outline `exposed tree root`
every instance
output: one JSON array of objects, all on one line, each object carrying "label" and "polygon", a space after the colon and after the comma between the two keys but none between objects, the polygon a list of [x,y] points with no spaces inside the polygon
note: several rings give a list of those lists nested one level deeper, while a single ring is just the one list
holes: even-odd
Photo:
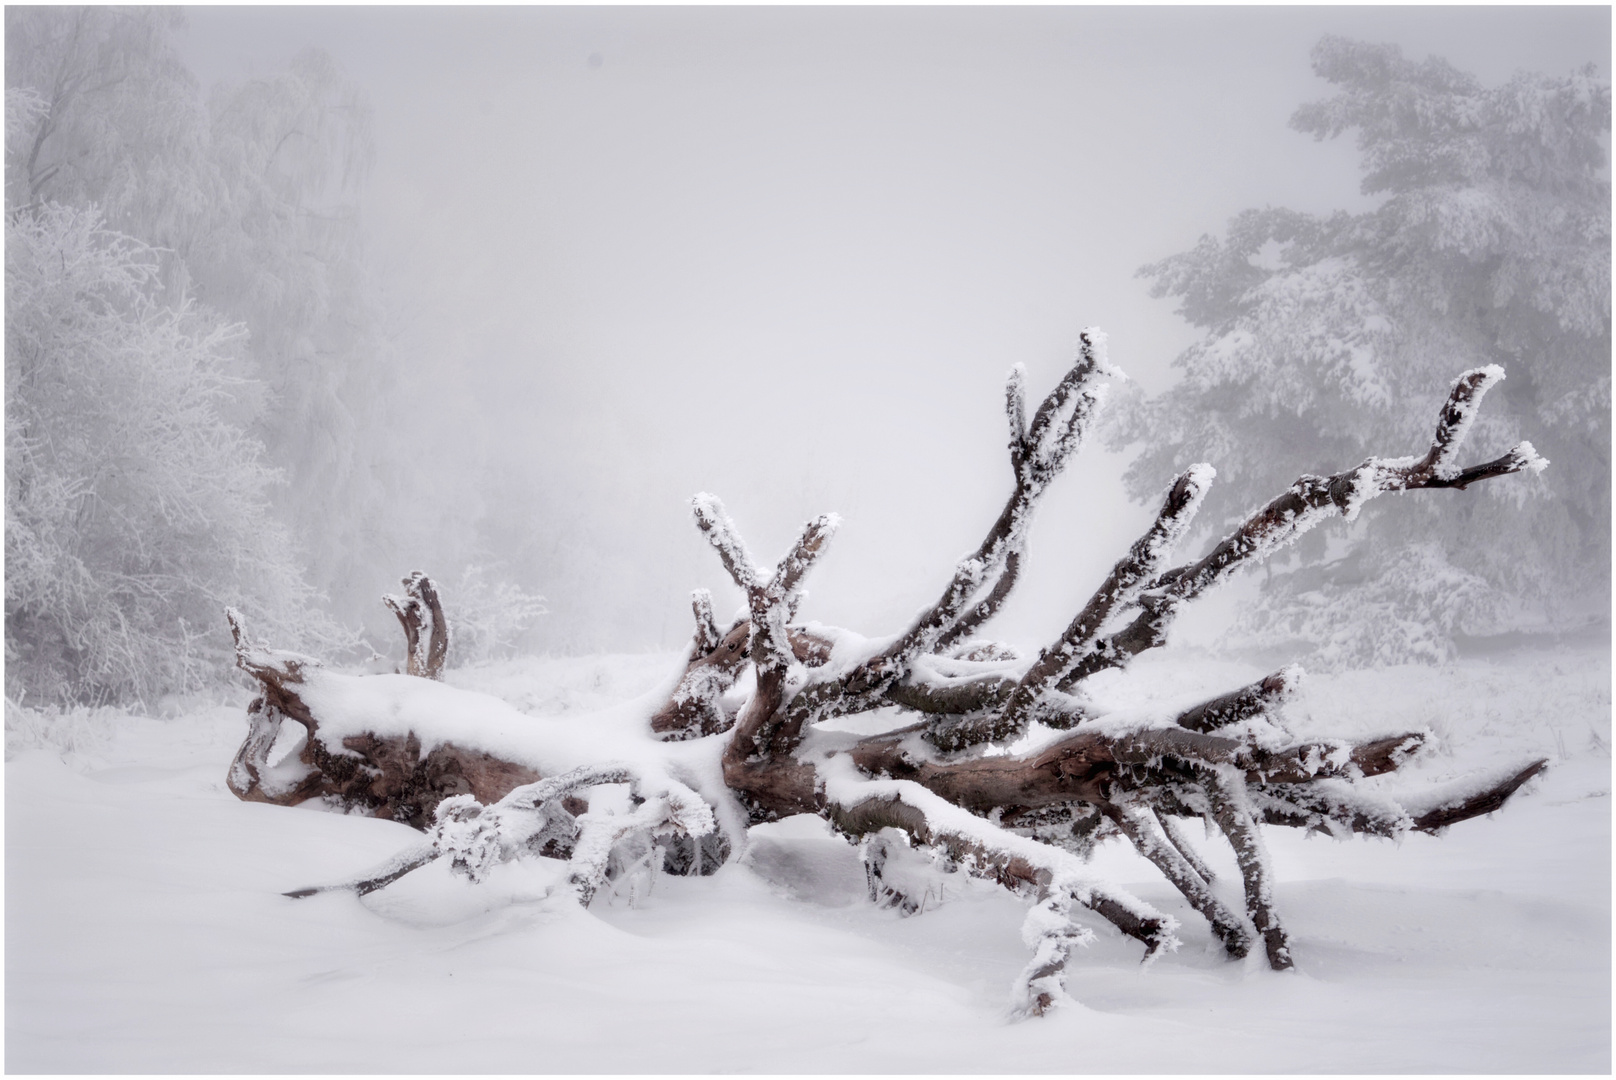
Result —
[{"label": "exposed tree root", "polygon": [[[1192,466],[1171,486],[1155,519],[1058,638],[1027,663],[1005,648],[969,640],[999,609],[1017,579],[1033,508],[1084,437],[1108,374],[1098,333],[1085,333],[1077,362],[1028,419],[1023,375],[1013,372],[1006,392],[1012,493],[978,549],[960,561],[940,597],[899,634],[876,646],[845,632],[793,625],[803,582],[839,524],[833,514],[814,519],[772,569],[757,563],[716,497],[694,498],[696,523],[747,600],[747,616],[721,630],[705,589],[693,594],[693,640],[677,686],[629,746],[629,760],[593,762],[553,726],[499,712],[488,737],[450,724],[353,726],[371,692],[409,696],[425,682],[386,683],[321,671],[316,661],[251,644],[238,614],[229,612],[238,665],[260,685],[228,783],[240,798],[289,805],[315,799],[410,823],[431,839],[352,881],[287,893],[294,898],[335,889],[365,895],[438,858],[474,881],[508,859],[537,856],[566,860],[566,887],[585,905],[614,877],[641,872],[708,873],[742,847],[746,825],[816,813],[861,847],[873,900],[918,912],[923,904],[887,878],[897,846],[913,846],[1030,899],[1025,937],[1034,957],[1016,984],[1016,1011],[1038,1015],[1060,1002],[1071,951],[1094,936],[1077,918],[1084,910],[1142,945],[1146,959],[1177,946],[1175,920],[1087,871],[1084,856],[1108,836],[1123,836],[1179,890],[1235,958],[1261,940],[1270,967],[1284,971],[1297,962],[1278,914],[1263,825],[1385,837],[1436,831],[1497,809],[1546,763],[1540,760],[1400,803],[1359,783],[1398,770],[1425,739],[1413,732],[1359,743],[1292,737],[1278,712],[1303,675],[1294,667],[1172,715],[1120,723],[1083,694],[1082,680],[1162,644],[1178,611],[1239,567],[1262,559],[1332,513],[1354,517],[1365,500],[1388,491],[1454,488],[1545,465],[1526,443],[1485,464],[1460,469],[1455,460],[1482,396],[1503,372],[1480,368],[1457,379],[1425,456],[1367,462],[1333,477],[1304,476],[1193,563],[1163,569],[1215,476],[1209,465]],[[429,577],[405,578],[405,596],[384,598],[405,631],[409,676],[438,679],[448,654],[448,625]],[[1210,822],[1233,847],[1245,894],[1245,912],[1230,911],[1211,889],[1212,873],[1178,826],[1181,817]],[[892,705],[911,713],[914,724],[864,739],[821,729],[822,720]],[[302,725],[303,741],[280,763],[269,758],[285,720]],[[492,708],[486,698],[437,687],[443,707]],[[628,785],[628,806],[596,804],[606,785]],[[725,702],[748,668],[755,678],[750,695]],[[1008,744],[1030,737],[1030,748],[1011,754]]]}]

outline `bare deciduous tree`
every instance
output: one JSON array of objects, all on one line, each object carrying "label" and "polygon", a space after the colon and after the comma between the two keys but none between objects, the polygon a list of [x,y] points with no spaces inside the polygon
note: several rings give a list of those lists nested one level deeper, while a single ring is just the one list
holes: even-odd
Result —
[{"label": "bare deciduous tree", "polygon": [[[1423,455],[1369,461],[1331,477],[1304,475],[1194,562],[1167,564],[1216,473],[1206,464],[1187,469],[1168,489],[1156,518],[1059,636],[1027,664],[1002,645],[971,639],[1002,605],[1016,578],[1033,508],[1085,436],[1108,373],[1098,332],[1086,332],[1075,364],[1028,418],[1022,372],[1013,372],[1006,392],[1013,491],[979,547],[960,561],[940,596],[896,636],[876,642],[842,630],[794,625],[802,583],[838,526],[834,514],[812,520],[773,568],[758,563],[716,497],[693,498],[696,523],[747,600],[747,616],[720,629],[705,589],[694,593],[695,632],[685,669],[667,698],[627,717],[569,724],[525,716],[490,698],[403,676],[346,677],[320,670],[313,660],[252,645],[233,612],[239,665],[260,683],[247,739],[229,773],[239,797],[288,804],[321,797],[415,825],[430,839],[356,880],[288,894],[339,889],[368,893],[439,857],[475,881],[498,862],[534,853],[569,860],[568,883],[586,904],[605,881],[644,866],[706,874],[742,847],[747,825],[812,813],[861,846],[873,899],[914,909],[920,905],[884,872],[897,845],[928,848],[945,867],[988,878],[1034,900],[1024,936],[1036,954],[1017,984],[1019,1008],[1036,1015],[1059,1001],[1069,952],[1094,934],[1071,917],[1085,907],[1143,945],[1147,957],[1177,945],[1175,919],[1089,872],[1084,857],[1102,838],[1122,836],[1170,880],[1236,958],[1260,944],[1275,970],[1294,965],[1287,933],[1276,909],[1263,825],[1389,837],[1442,828],[1495,809],[1546,764],[1541,759],[1396,802],[1355,782],[1398,769],[1424,742],[1416,732],[1361,742],[1293,737],[1277,712],[1302,675],[1295,667],[1166,717],[1110,715],[1085,692],[1084,680],[1162,645],[1177,614],[1237,568],[1264,558],[1332,514],[1354,517],[1368,500],[1387,492],[1456,488],[1547,464],[1525,442],[1492,461],[1462,468],[1456,460],[1485,391],[1504,375],[1494,366],[1458,377]],[[1230,910],[1211,887],[1212,873],[1176,824],[1199,817],[1231,843],[1242,878],[1245,911]],[[895,706],[915,722],[870,737],[829,729],[824,720]],[[604,784],[630,784],[630,813],[592,809],[590,790]],[[306,729],[300,749],[272,766],[269,750],[285,717]],[[431,595],[428,579],[414,575],[417,593]]]}]

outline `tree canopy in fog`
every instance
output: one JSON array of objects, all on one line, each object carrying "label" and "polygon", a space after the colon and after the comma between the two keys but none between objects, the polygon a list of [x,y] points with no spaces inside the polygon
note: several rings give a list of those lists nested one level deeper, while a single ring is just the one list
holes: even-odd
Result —
[{"label": "tree canopy in fog", "polygon": [[[322,610],[354,624],[376,603],[360,566],[392,554],[408,514],[396,509],[413,430],[389,420],[385,348],[373,287],[364,268],[359,202],[372,157],[370,105],[326,53],[307,48],[280,73],[217,86],[207,99],[176,50],[179,15],[145,8],[14,8],[7,11],[7,692],[46,701],[145,697],[216,680],[226,638],[216,616],[224,602],[243,604],[306,644],[331,649],[354,638]],[[467,565],[461,580],[470,658],[496,651],[540,608],[536,599]]]},{"label": "tree canopy in fog", "polygon": [[230,369],[245,335],[200,306],[166,307],[152,298],[158,262],[150,247],[106,229],[97,211],[46,202],[8,218],[6,233],[6,354],[7,406],[6,597],[8,694],[39,701],[138,698],[217,679],[218,649],[204,647],[221,605],[240,597],[302,640],[334,642],[335,631],[314,605],[292,551],[289,534],[271,515],[267,495],[277,475],[263,463],[263,446],[227,415],[250,416]]},{"label": "tree canopy in fog", "polygon": [[1523,74],[1492,88],[1437,58],[1415,63],[1394,47],[1327,37],[1313,50],[1314,71],[1337,88],[1333,96],[1297,109],[1291,126],[1322,140],[1356,131],[1365,193],[1381,199],[1369,212],[1313,215],[1268,206],[1235,216],[1225,233],[1141,270],[1205,336],[1176,360],[1183,378],[1166,393],[1129,409],[1114,441],[1145,444],[1126,477],[1135,497],[1147,499],[1189,462],[1209,458],[1219,464],[1221,486],[1209,496],[1206,520],[1229,520],[1287,481],[1299,455],[1316,469],[1421,440],[1411,421],[1446,394],[1453,369],[1497,362],[1508,369],[1498,412],[1482,421],[1489,440],[1531,440],[1555,466],[1530,486],[1489,490],[1457,508],[1420,495],[1374,507],[1349,527],[1313,534],[1265,583],[1263,602],[1245,620],[1258,641],[1310,640],[1326,661],[1354,663],[1448,658],[1455,633],[1484,634],[1531,625],[1559,627],[1608,609],[1610,394],[1610,88],[1589,68],[1568,76]]}]

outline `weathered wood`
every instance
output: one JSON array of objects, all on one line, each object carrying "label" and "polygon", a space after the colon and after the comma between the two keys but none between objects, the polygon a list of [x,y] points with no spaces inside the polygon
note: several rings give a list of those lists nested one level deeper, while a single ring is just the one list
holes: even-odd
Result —
[{"label": "weathered wood", "polygon": [[1138,807],[1106,802],[1100,808],[1142,855],[1154,864],[1209,923],[1215,935],[1223,941],[1227,952],[1237,958],[1246,956],[1252,943],[1250,935],[1238,916],[1228,910],[1209,888],[1209,879],[1197,870],[1178,848],[1158,833],[1148,817]]},{"label": "weathered wood", "polygon": [[[317,798],[331,799],[348,809],[425,828],[440,800],[456,794],[469,794],[486,803],[497,801],[516,787],[540,779],[532,768],[446,741],[424,754],[418,734],[382,737],[369,733],[344,738],[339,747],[326,744],[319,721],[298,692],[311,659],[252,646],[239,613],[228,612],[238,666],[258,681],[260,694],[249,706],[249,733],[227,776],[227,784],[240,799],[292,806]],[[306,733],[297,759],[304,772],[303,777],[281,785],[267,782],[268,753],[287,718],[301,725]]]},{"label": "weathered wood", "polygon": [[1151,527],[1112,568],[1111,572],[1054,644],[1043,649],[1035,662],[1022,677],[1009,701],[990,723],[982,726],[983,741],[999,741],[1016,737],[1024,730],[1037,703],[1060,682],[1094,639],[1112,612],[1130,602],[1141,585],[1154,575],[1193,518],[1212,476],[1206,466],[1196,466],[1175,479]]},{"label": "weathered wood", "polygon": [[1209,885],[1216,880],[1215,876],[1185,835],[1174,816],[1163,811],[1158,807],[1154,807],[1153,814],[1164,835],[1199,877]]},{"label": "weathered wood", "polygon": [[1273,896],[1274,883],[1266,848],[1247,800],[1244,780],[1236,774],[1220,772],[1215,774],[1208,788],[1214,819],[1233,847],[1243,878],[1247,914],[1264,940],[1269,966],[1275,970],[1288,970],[1294,966],[1287,933],[1278,919]]},{"label": "weathered wood", "polygon": [[1208,733],[1266,713],[1281,701],[1293,689],[1298,680],[1299,670],[1288,668],[1268,676],[1253,685],[1213,698],[1182,713],[1175,719],[1178,726],[1194,732]]},{"label": "weathered wood", "polygon": [[384,595],[381,600],[397,617],[406,636],[406,674],[440,680],[447,660],[450,636],[448,624],[435,586],[426,574],[416,571],[401,580],[406,592],[403,597]]},{"label": "weathered wood", "polygon": [[[742,620],[702,654],[699,634],[694,644],[692,657],[669,699],[651,718],[650,729],[670,742],[720,733],[729,729],[736,720],[721,709],[720,698],[730,689],[749,658],[750,620]],[[807,667],[817,667],[829,660],[832,642],[796,627],[787,627],[787,635],[793,656]]]},{"label": "weathered wood", "polygon": [[1518,772],[1492,787],[1451,805],[1439,807],[1413,819],[1412,826],[1417,831],[1435,833],[1453,824],[1500,810],[1510,796],[1524,783],[1543,772],[1547,767],[1547,759],[1540,759],[1531,763]]}]

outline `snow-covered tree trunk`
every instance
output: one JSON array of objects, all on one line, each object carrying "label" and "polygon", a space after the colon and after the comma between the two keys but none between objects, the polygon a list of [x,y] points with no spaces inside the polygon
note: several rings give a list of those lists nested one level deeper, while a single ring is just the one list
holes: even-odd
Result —
[{"label": "snow-covered tree trunk", "polygon": [[[1182,608],[1241,566],[1263,559],[1333,513],[1353,518],[1368,500],[1393,490],[1452,489],[1546,465],[1525,443],[1486,463],[1461,468],[1458,457],[1484,394],[1504,373],[1480,368],[1457,378],[1422,455],[1366,462],[1332,477],[1303,476],[1194,562],[1166,566],[1215,475],[1209,465],[1193,465],[1169,487],[1156,517],[1058,639],[1025,664],[1003,647],[968,639],[995,612],[1014,581],[1034,506],[1083,439],[1109,374],[1098,332],[1087,332],[1076,363],[1027,421],[1022,374],[1013,372],[1007,394],[1013,491],[979,548],[959,562],[940,596],[896,636],[874,642],[844,629],[793,626],[803,582],[839,524],[834,514],[812,520],[773,568],[758,563],[715,496],[693,498],[696,523],[747,600],[747,616],[721,631],[704,590],[693,596],[695,630],[686,666],[664,698],[576,725],[522,715],[500,701],[413,676],[341,676],[310,660],[253,646],[234,614],[238,664],[263,687],[230,782],[240,796],[290,804],[317,797],[416,824],[431,838],[383,866],[332,887],[367,893],[438,857],[476,881],[497,861],[537,854],[570,860],[569,886],[585,904],[607,878],[659,865],[679,873],[705,873],[745,846],[748,825],[810,813],[862,847],[874,899],[919,911],[887,868],[903,845],[931,850],[942,865],[990,879],[1032,901],[1023,936],[1035,955],[1016,985],[1017,1010],[1035,1015],[1062,1001],[1065,963],[1094,933],[1072,920],[1081,907],[1142,944],[1146,958],[1177,947],[1176,920],[1090,871],[1084,857],[1097,841],[1120,835],[1163,872],[1237,958],[1260,940],[1274,969],[1296,962],[1277,907],[1262,829],[1269,824],[1388,837],[1439,829],[1496,808],[1546,764],[1541,759],[1397,802],[1354,785],[1397,769],[1425,743],[1418,731],[1363,742],[1293,737],[1278,712],[1303,675],[1296,667],[1166,716],[1107,715],[1082,682],[1162,644]],[[1245,911],[1231,911],[1210,888],[1212,875],[1173,821],[1198,817],[1229,839],[1241,873]],[[866,737],[826,729],[822,720],[893,706],[916,717],[909,725]],[[275,765],[266,756],[284,718],[303,725],[307,740]],[[603,784],[629,784],[630,809],[596,807],[593,793]],[[738,703],[731,692],[749,667],[753,689]]]}]

